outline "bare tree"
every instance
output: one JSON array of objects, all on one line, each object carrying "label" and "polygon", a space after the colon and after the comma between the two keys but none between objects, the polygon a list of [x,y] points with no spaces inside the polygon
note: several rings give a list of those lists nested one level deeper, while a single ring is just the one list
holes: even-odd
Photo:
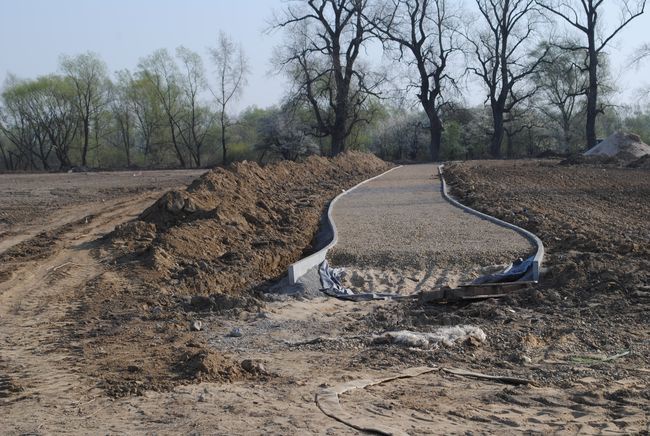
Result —
[{"label": "bare tree", "polygon": [[135,77],[129,72],[124,72],[126,81],[128,81],[128,91],[126,96],[132,111],[136,119],[135,122],[142,142],[141,147],[146,161],[154,150],[151,149],[154,147],[153,141],[156,134],[165,123],[163,118],[164,110],[157,97],[156,92],[150,81],[147,80],[142,77]]},{"label": "bare tree", "polygon": [[90,52],[72,57],[62,56],[60,61],[61,67],[66,76],[73,84],[75,92],[75,102],[82,129],[83,139],[81,154],[83,167],[87,165],[87,156],[89,148],[89,140],[91,128],[91,121],[97,121],[96,117],[107,103],[106,93],[108,80],[106,64],[95,54]]},{"label": "bare tree", "polygon": [[178,81],[179,74],[178,67],[166,49],[161,49],[140,61],[138,76],[150,85],[165,113],[166,123],[168,127],[172,145],[178,161],[182,167],[186,167],[187,165],[178,131],[178,117],[180,117],[182,109],[182,91]]},{"label": "bare tree", "polygon": [[110,107],[114,125],[113,134],[109,136],[109,140],[113,145],[121,147],[124,151],[126,160],[127,167],[130,167],[132,163],[132,151],[135,145],[134,130],[135,132],[135,114],[133,101],[130,95],[131,89],[132,77],[128,71],[120,71],[116,73],[116,80],[111,89]]},{"label": "bare tree", "polygon": [[36,113],[35,122],[39,123],[45,131],[59,161],[60,168],[67,168],[72,166],[70,155],[70,148],[78,132],[78,124],[79,116],[76,112],[77,107],[74,85],[67,79],[57,76],[48,76],[37,79],[41,94],[40,101],[40,110]]},{"label": "bare tree", "polygon": [[42,93],[37,81],[21,81],[10,75],[5,84],[5,88],[2,94],[2,99],[4,106],[0,111],[0,132],[13,144],[16,151],[3,150],[4,161],[13,167],[16,160],[12,160],[12,155],[17,156],[17,160],[26,164],[32,169],[39,168],[35,159],[40,161],[42,169],[49,170],[49,159],[53,146],[47,139],[47,135],[40,124],[36,122],[36,111],[41,109],[40,101]]},{"label": "bare tree", "polygon": [[[599,78],[598,73],[600,53],[606,48],[608,43],[626,26],[634,19],[642,15],[646,4],[646,0],[617,0],[621,11],[621,19],[613,29],[607,30],[601,21],[601,17],[606,4],[605,0],[535,0],[538,5],[559,18],[584,35],[586,43],[578,47],[572,46],[567,49],[586,50],[588,58],[587,70],[589,79],[586,91],[587,102],[586,117],[586,140],[587,149],[597,144],[596,125],[597,115],[603,110],[598,107]],[[609,7],[611,1],[606,3]]]},{"label": "bare tree", "polygon": [[227,147],[227,129],[231,124],[227,112],[229,105],[240,96],[246,83],[246,77],[249,71],[248,64],[245,54],[241,46],[237,46],[225,33],[221,32],[218,39],[217,46],[209,50],[216,67],[217,86],[212,91],[220,110],[219,119],[221,130],[222,162],[225,166],[228,162]]},{"label": "bare tree", "polygon": [[359,56],[367,39],[372,36],[364,16],[368,0],[308,0],[296,2],[286,8],[284,17],[277,20],[276,28],[286,28],[289,42],[278,54],[278,61],[295,84],[294,94],[307,102],[313,111],[316,124],[315,136],[330,137],[330,154],[335,155],[345,150],[347,141],[357,124],[367,121],[363,114],[364,106],[369,96],[375,95],[380,81],[372,79],[360,64]]},{"label": "bare tree", "polygon": [[[586,72],[587,53],[583,50],[565,50],[556,43],[545,43],[538,49],[541,51],[548,50],[548,60],[540,65],[533,78],[540,91],[543,101],[538,107],[548,120],[554,123],[556,127],[560,127],[560,135],[558,139],[562,148],[568,152],[575,140],[575,127],[577,115],[583,111],[584,97],[588,84],[588,76]],[[567,47],[578,45],[572,41],[565,41],[560,44]]]},{"label": "bare tree", "polygon": [[270,110],[267,114],[259,120],[256,127],[258,138],[255,149],[260,152],[260,162],[268,154],[277,156],[285,160],[295,161],[301,157],[318,152],[318,146],[311,135],[308,135],[309,128],[299,109],[294,106],[290,101],[279,108]]},{"label": "bare tree", "polygon": [[542,17],[535,8],[535,0],[476,0],[485,28],[468,40],[474,48],[477,65],[469,69],[478,76],[486,87],[488,92],[486,100],[490,105],[492,114],[493,128],[490,141],[490,152],[493,157],[500,157],[505,131],[506,115],[521,102],[531,97],[537,90],[533,87],[525,87],[527,80],[535,71],[545,56],[545,52],[531,58],[529,44],[543,23]]},{"label": "bare tree", "polygon": [[183,115],[176,119],[179,135],[193,159],[196,166],[200,167],[202,163],[201,159],[203,146],[214,121],[214,117],[209,109],[200,103],[200,94],[207,89],[207,84],[202,60],[199,54],[181,46],[176,49],[177,57],[180,61],[181,73],[178,81],[183,94]]},{"label": "bare tree", "polygon": [[70,80],[59,76],[51,75],[24,82],[13,81],[3,93],[5,108],[0,125],[3,132],[11,141],[20,152],[22,160],[31,168],[37,168],[34,158],[39,158],[43,169],[49,169],[48,161],[52,149],[58,159],[61,168],[71,167],[70,148],[77,134],[79,116],[76,111],[76,99],[74,87]]},{"label": "bare tree", "polygon": [[449,6],[447,0],[390,0],[384,2],[379,10],[370,20],[373,25],[372,32],[384,42],[397,44],[398,61],[407,63],[417,70],[418,81],[409,84],[419,90],[417,96],[428,118],[430,134],[430,151],[432,160],[438,161],[441,146],[443,126],[439,111],[445,100],[445,92],[456,86],[456,80],[450,71],[450,59],[453,54],[461,51],[460,36],[460,15]]}]

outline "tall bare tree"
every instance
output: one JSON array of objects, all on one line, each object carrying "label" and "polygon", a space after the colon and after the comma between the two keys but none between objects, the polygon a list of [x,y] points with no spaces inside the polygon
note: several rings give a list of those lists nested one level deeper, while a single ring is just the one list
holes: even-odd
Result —
[{"label": "tall bare tree", "polygon": [[8,149],[2,153],[6,164],[14,165],[10,159],[12,155],[17,156],[17,160],[33,169],[39,168],[35,159],[40,161],[42,169],[49,170],[49,159],[53,146],[48,140],[42,125],[36,122],[37,111],[41,109],[40,101],[42,96],[41,89],[37,81],[22,81],[10,75],[5,84],[5,88],[2,93],[3,106],[0,111],[0,132],[14,145],[15,153]]},{"label": "tall bare tree", "polygon": [[[557,131],[556,127],[560,127],[558,141],[563,149],[567,151],[571,149],[575,141],[575,127],[578,115],[583,112],[585,91],[588,85],[588,77],[586,69],[587,53],[583,50],[567,50],[562,48],[556,43],[544,43],[539,47],[541,51],[548,50],[548,60],[541,64],[533,78],[539,89],[543,101],[538,106],[543,115],[554,124],[553,129]],[[578,45],[572,41],[565,41],[560,44],[566,47]]]},{"label": "tall bare tree", "polygon": [[81,124],[83,139],[81,154],[82,160],[81,164],[86,167],[91,127],[91,122],[96,122],[99,114],[108,101],[106,97],[108,77],[106,64],[95,54],[90,52],[71,57],[62,56],[60,60],[61,68],[68,79],[72,82],[75,92],[75,104]]},{"label": "tall bare tree", "polygon": [[305,0],[294,2],[285,9],[284,17],[277,20],[276,28],[286,28],[289,43],[283,49],[278,51],[278,62],[294,82],[296,96],[301,97],[312,109],[316,124],[316,136],[330,137],[330,152],[333,156],[345,150],[347,141],[357,124],[367,121],[363,114],[364,106],[370,96],[376,93],[378,82],[360,66],[359,57],[367,39],[371,37],[370,26],[364,18],[368,0]]},{"label": "tall bare tree", "polygon": [[443,126],[439,111],[445,100],[445,93],[456,86],[456,80],[450,70],[451,57],[457,52],[461,51],[461,34],[460,11],[454,8],[445,0],[389,0],[382,2],[380,9],[369,19],[373,25],[372,32],[385,43],[393,43],[397,45],[398,61],[407,63],[417,71],[417,81],[409,84],[419,90],[417,96],[428,118],[430,133],[430,151],[433,161],[438,160],[441,145]]},{"label": "tall bare tree", "polygon": [[529,98],[536,92],[536,88],[525,86],[527,80],[535,71],[545,57],[545,52],[531,58],[531,46],[536,31],[540,30],[544,18],[536,11],[535,0],[476,0],[484,26],[479,32],[468,39],[474,49],[476,65],[469,69],[479,77],[487,89],[487,102],[489,102],[492,114],[493,128],[490,141],[490,152],[493,157],[500,157],[505,131],[506,116],[520,103]]},{"label": "tall bare tree", "polygon": [[214,117],[209,108],[201,104],[201,94],[207,90],[207,85],[202,58],[199,54],[181,46],[176,49],[176,56],[180,63],[180,76],[178,82],[183,94],[183,113],[176,121],[179,134],[196,166],[200,167],[202,163],[202,153],[206,138],[214,122]]},{"label": "tall bare tree", "polygon": [[626,26],[633,20],[644,13],[646,0],[616,0],[621,12],[620,21],[611,29],[607,29],[601,19],[606,6],[611,6],[612,1],[598,0],[535,0],[538,5],[553,15],[557,17],[584,35],[586,41],[583,45],[567,47],[572,50],[586,50],[588,58],[587,68],[589,79],[588,86],[586,90],[587,103],[586,126],[586,145],[588,149],[597,144],[596,125],[596,118],[602,110],[598,106],[599,80],[598,72],[599,64],[599,55],[607,46],[610,41]]},{"label": "tall bare tree", "polygon": [[231,124],[227,111],[231,103],[235,101],[241,94],[246,83],[246,78],[249,72],[248,63],[244,52],[241,46],[237,46],[225,33],[221,32],[218,39],[216,47],[210,49],[211,56],[216,67],[216,72],[217,86],[212,91],[220,110],[219,119],[221,130],[222,162],[225,166],[228,162],[227,145],[227,129]]},{"label": "tall bare tree", "polygon": [[178,130],[178,119],[181,115],[182,109],[182,100],[183,94],[178,80],[179,76],[178,67],[173,58],[166,49],[159,49],[149,56],[141,60],[137,76],[148,84],[158,100],[163,109],[169,131],[171,142],[177,159],[180,165],[185,168],[187,163],[182,147],[182,142]]}]

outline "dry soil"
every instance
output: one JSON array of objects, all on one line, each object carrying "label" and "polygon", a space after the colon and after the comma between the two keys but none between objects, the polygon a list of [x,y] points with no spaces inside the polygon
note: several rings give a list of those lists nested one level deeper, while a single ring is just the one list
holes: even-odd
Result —
[{"label": "dry soil", "polygon": [[[360,434],[349,427],[323,414],[314,401],[314,394],[325,388],[354,380],[388,376],[415,366],[463,368],[486,374],[527,378],[534,384],[518,386],[438,372],[342,394],[341,405],[356,416],[411,434],[511,433],[529,430],[536,433],[627,434],[648,432],[650,410],[649,325],[648,203],[650,182],[649,171],[590,167],[560,167],[553,161],[483,162],[459,165],[447,171],[459,197],[471,205],[536,231],[548,246],[548,270],[540,286],[503,299],[464,304],[424,305],[414,302],[376,302],[354,303],[322,298],[307,300],[286,298],[268,302],[256,291],[251,303],[205,295],[190,299],[180,277],[177,285],[137,280],[135,272],[151,273],[147,249],[130,257],[117,241],[136,246],[138,231],[108,236],[116,226],[138,217],[157,197],[139,193],[88,212],[79,205],[63,209],[74,219],[50,228],[57,238],[39,256],[18,258],[0,285],[0,426],[5,434],[100,433],[159,434]],[[434,331],[445,324],[478,326],[488,335],[485,342],[471,341],[433,348],[410,348],[373,341],[376,335],[395,330]],[[154,238],[141,237],[142,248],[161,238],[157,223],[145,222],[143,230],[155,224]],[[181,372],[167,366],[171,356],[187,355]],[[200,331],[192,331],[189,325],[201,320]],[[34,246],[48,245],[46,235]]]}]

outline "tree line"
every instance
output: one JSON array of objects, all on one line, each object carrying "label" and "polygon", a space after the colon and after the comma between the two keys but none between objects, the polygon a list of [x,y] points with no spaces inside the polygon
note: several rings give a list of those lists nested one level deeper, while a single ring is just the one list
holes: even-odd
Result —
[{"label": "tree line", "polygon": [[[248,108],[235,117],[230,108],[245,88],[249,67],[243,49],[222,33],[205,63],[201,55],[181,46],[172,53],[163,48],[141,59],[136,68],[109,75],[107,65],[94,53],[61,58],[59,73],[27,80],[9,77],[3,89],[0,110],[0,156],[4,169],[55,169],[75,166],[118,167],[199,167],[243,159],[295,159],[308,154],[335,155],[349,148],[369,149],[386,158],[409,160],[531,156],[546,150],[566,153],[595,146],[599,136],[621,127],[635,130],[648,140],[648,107],[622,108],[611,104],[615,90],[605,49],[629,23],[644,13],[646,0],[567,0],[475,0],[464,2],[445,0],[292,0],[274,18],[270,30],[287,36],[272,56],[275,69],[286,76],[290,85],[282,102],[272,108]],[[638,61],[648,54],[647,45],[639,48]]]}]

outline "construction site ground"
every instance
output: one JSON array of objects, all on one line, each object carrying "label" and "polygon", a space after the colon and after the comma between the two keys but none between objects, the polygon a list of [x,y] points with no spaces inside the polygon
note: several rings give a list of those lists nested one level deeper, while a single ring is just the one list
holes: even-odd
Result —
[{"label": "construction site ground", "polygon": [[[650,408],[649,263],[650,172],[594,166],[561,167],[554,161],[475,162],[451,166],[446,173],[456,196],[467,204],[538,233],[548,248],[547,265],[542,284],[504,298],[459,304],[422,304],[415,300],[352,303],[329,298],[296,298],[265,293],[282,265],[308,247],[290,247],[309,238],[291,239],[272,226],[274,215],[288,227],[304,212],[313,228],[323,207],[336,193],[388,168],[373,161],[357,173],[340,162],[311,161],[308,173],[335,174],[346,182],[312,181],[294,166],[262,169],[242,166],[233,175],[218,172],[185,191],[155,202],[164,189],[187,182],[194,174],[170,172],[163,185],[130,192],[133,173],[112,173],[105,194],[44,205],[37,192],[50,188],[51,182],[41,175],[25,175],[18,188],[9,189],[0,175],[0,202],[17,205],[4,218],[0,273],[0,426],[6,434],[96,433],[165,434],[360,434],[354,429],[324,414],[315,403],[315,394],[324,388],[353,380],[389,376],[416,366],[455,368],[530,380],[530,384],[516,385],[435,371],[418,377],[397,380],[340,395],[341,406],[350,413],[409,434],[530,431],[543,433],[622,434],[648,431]],[[425,348],[383,343],[374,339],[390,330],[430,331],[455,325],[474,325],[485,331],[486,339]],[[220,235],[219,221],[227,222],[233,249],[219,252],[221,261],[204,267],[191,247],[209,243],[196,238],[210,228]],[[246,210],[218,205],[222,219],[210,213],[212,191],[220,195],[221,186],[237,186]],[[284,195],[278,205],[297,195],[293,183],[309,186],[298,203],[280,211],[271,199],[260,206],[256,196]],[[250,277],[252,288],[234,283],[239,258],[261,272]],[[283,254],[277,263],[263,263],[248,250],[265,250],[271,243]],[[182,374],[168,360],[179,355],[178,348],[190,357]],[[228,285],[215,297],[214,277],[226,277]],[[79,177],[66,188],[83,190],[88,180]],[[264,191],[248,190],[247,177]],[[194,295],[189,291],[203,283],[207,290]],[[27,216],[40,216],[35,228]],[[194,263],[182,265],[181,253]],[[219,235],[217,248],[229,241]]]}]

